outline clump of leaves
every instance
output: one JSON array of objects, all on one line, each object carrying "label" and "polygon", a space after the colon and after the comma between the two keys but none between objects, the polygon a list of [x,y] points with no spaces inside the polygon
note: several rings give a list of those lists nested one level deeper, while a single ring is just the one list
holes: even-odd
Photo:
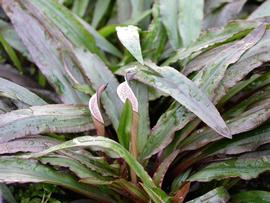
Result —
[{"label": "clump of leaves", "polygon": [[[270,60],[269,1],[259,2],[212,0],[187,1],[183,0],[125,1],[97,0],[94,4],[88,0],[77,1],[35,0],[1,0],[2,9],[0,25],[1,58],[0,87],[0,182],[7,184],[33,183],[34,191],[38,191],[37,198],[41,198],[40,190],[35,188],[37,183],[48,183],[79,193],[82,199],[88,198],[96,202],[238,202],[249,199],[267,202],[268,192],[258,188],[236,188],[240,180],[254,180],[265,172],[270,170],[270,122],[270,72],[268,64]],[[11,193],[2,192],[5,199],[13,199]],[[9,191],[5,185],[1,185],[2,191]]]}]

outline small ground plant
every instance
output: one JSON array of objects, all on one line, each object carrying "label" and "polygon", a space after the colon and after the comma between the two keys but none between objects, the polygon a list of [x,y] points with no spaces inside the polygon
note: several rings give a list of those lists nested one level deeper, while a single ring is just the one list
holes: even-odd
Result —
[{"label": "small ground plant", "polygon": [[270,185],[265,180],[269,179],[270,163],[270,71],[269,67],[270,55],[270,1],[223,0],[39,0],[1,0],[0,28],[0,197],[10,202],[91,202],[153,202],[157,203],[208,202],[270,202]]}]

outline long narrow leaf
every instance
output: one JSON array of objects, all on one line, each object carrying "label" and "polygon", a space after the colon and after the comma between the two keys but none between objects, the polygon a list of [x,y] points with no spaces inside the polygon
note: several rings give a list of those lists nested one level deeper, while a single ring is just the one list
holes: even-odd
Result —
[{"label": "long narrow leaf", "polygon": [[98,137],[84,136],[85,137],[80,137],[56,146],[42,152],[28,155],[24,155],[25,158],[34,158],[41,157],[50,153],[60,150],[76,147],[83,146],[92,148],[94,150],[99,150],[97,149],[107,152],[113,152],[117,154],[118,156],[123,158],[129,165],[136,174],[141,180],[146,187],[151,189],[155,195],[156,195],[160,198],[165,202],[169,199],[168,198],[167,196],[162,190],[155,186],[155,185],[150,177],[146,172],[142,166],[132,157],[126,149],[119,144],[114,141],[107,138],[102,137]]}]

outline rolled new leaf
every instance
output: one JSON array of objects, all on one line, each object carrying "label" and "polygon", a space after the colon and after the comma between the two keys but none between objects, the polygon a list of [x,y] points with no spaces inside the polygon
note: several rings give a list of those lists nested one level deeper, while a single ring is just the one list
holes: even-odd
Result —
[{"label": "rolled new leaf", "polygon": [[104,120],[101,113],[100,108],[100,96],[101,94],[105,89],[107,85],[101,85],[98,89],[96,93],[90,98],[89,103],[89,107],[93,121],[97,131],[97,135],[104,136],[105,134]]}]

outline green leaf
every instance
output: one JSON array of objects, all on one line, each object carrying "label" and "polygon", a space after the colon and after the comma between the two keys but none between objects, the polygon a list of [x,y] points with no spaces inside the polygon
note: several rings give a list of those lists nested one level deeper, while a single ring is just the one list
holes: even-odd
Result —
[{"label": "green leaf", "polygon": [[178,30],[178,6],[178,0],[169,0],[171,1],[163,0],[159,0],[160,9],[161,19],[166,29],[167,33],[171,46],[175,49],[179,48],[181,45],[181,41]]},{"label": "green leaf", "polygon": [[173,194],[177,192],[183,185],[186,181],[187,179],[190,175],[191,170],[188,170],[184,172],[174,179],[171,185],[171,193]]},{"label": "green leaf", "polygon": [[26,48],[17,34],[12,26],[8,23],[2,20],[0,20],[0,32],[3,37],[8,43],[13,48],[21,53],[31,61],[30,55],[29,54]]},{"label": "green leaf", "polygon": [[143,59],[141,50],[140,41],[139,35],[138,28],[132,25],[130,25],[126,27],[116,27],[117,35],[122,44],[123,44],[132,55],[138,61],[142,64],[144,64],[144,60]]},{"label": "green leaf", "polygon": [[246,191],[240,192],[232,196],[231,202],[234,203],[244,203],[248,202],[257,203],[266,203],[270,202],[270,192],[268,191],[253,190],[251,191]]},{"label": "green leaf", "polygon": [[83,137],[79,137],[48,149],[44,151],[39,153],[35,153],[28,155],[24,155],[25,158],[34,158],[41,157],[53,152],[60,150],[76,147],[88,147],[92,149],[93,150],[101,150],[108,153],[109,152],[113,152],[115,153],[126,161],[127,163],[141,180],[142,181],[144,186],[145,186],[153,191],[153,193],[166,202],[167,198],[168,198],[165,192],[162,191],[162,190],[155,186],[155,185],[150,177],[144,169],[130,154],[124,147],[114,141],[104,137],[97,137],[85,136]]},{"label": "green leaf", "polygon": [[[179,0],[178,3],[179,3],[178,18],[178,27],[179,31],[182,41],[184,47],[188,47],[191,44],[197,39],[200,34],[203,15],[204,2],[203,0],[199,0],[191,1],[193,0],[188,1],[184,0]],[[174,5],[175,7],[178,5]]]},{"label": "green leaf", "polygon": [[47,103],[42,99],[27,89],[17,84],[2,78],[0,78],[0,95],[6,97],[22,102],[27,105],[31,106],[46,105]]},{"label": "green leaf", "polygon": [[117,132],[119,143],[123,146],[128,150],[129,149],[130,139],[131,130],[132,122],[132,106],[129,100],[126,100],[126,101],[123,108],[121,115],[121,120],[120,118],[119,126]]},{"label": "green leaf", "polygon": [[119,188],[120,191],[125,191],[130,195],[133,197],[132,199],[134,200],[134,197],[137,201],[147,202],[149,199],[146,193],[141,188],[134,184],[123,179],[117,179],[119,180],[115,180],[112,184],[112,186]]},{"label": "green leaf", "polygon": [[7,202],[11,203],[15,203],[17,202],[14,197],[10,190],[9,189],[5,184],[0,183],[0,196],[4,198]]},{"label": "green leaf", "polygon": [[230,197],[229,194],[224,187],[218,187],[199,197],[190,201],[187,201],[187,203],[201,203],[218,202],[226,202],[228,201]]},{"label": "green leaf", "polygon": [[95,29],[96,27],[97,29],[98,25],[102,19],[108,9],[111,2],[111,0],[98,0],[95,5],[95,8],[92,21],[92,25]]},{"label": "green leaf", "polygon": [[153,18],[152,22],[149,26],[149,30],[147,32],[143,32],[142,35],[142,46],[143,56],[146,58],[150,58],[155,62],[159,60],[161,55],[163,52],[167,42],[167,37],[165,28],[161,22],[160,11],[159,7],[157,3],[155,3],[152,8]]},{"label": "green leaf", "polygon": [[23,137],[27,135],[30,135],[42,133],[72,133],[88,131],[94,128],[91,119],[89,111],[86,107],[60,104],[55,105],[49,105],[37,106],[31,107],[27,109],[16,110],[5,114],[0,114],[0,143],[2,143],[19,137]]},{"label": "green leaf", "polygon": [[22,73],[23,73],[23,70],[22,65],[19,58],[18,57],[16,53],[13,49],[1,34],[0,35],[0,41],[3,46],[5,50],[9,56],[11,60],[14,64],[17,69]]},{"label": "green leaf", "polygon": [[74,1],[72,9],[72,12],[79,16],[79,17],[83,17],[87,9],[89,2],[89,0],[78,0],[80,1],[76,0],[78,1]]},{"label": "green leaf", "polygon": [[65,187],[66,188],[82,194],[98,201],[114,202],[111,197],[110,197],[97,187],[89,187],[85,185],[80,183],[70,175],[62,172],[57,171],[53,169],[40,164],[35,161],[29,160],[25,160],[14,158],[0,158],[0,182],[9,183],[30,183],[28,182],[41,183],[39,182],[49,183]]},{"label": "green leaf", "polygon": [[237,158],[211,164],[200,170],[191,176],[188,180],[190,181],[194,181],[207,182],[213,180],[219,180],[227,178],[236,177],[240,177],[241,179],[248,180],[256,177],[260,174],[266,171],[270,171],[270,163],[269,150],[264,152],[255,152],[248,154],[240,156]]},{"label": "green leaf", "polygon": [[256,10],[252,12],[248,18],[249,20],[253,20],[258,18],[270,16],[270,2],[269,0],[265,0],[267,1],[264,1],[262,5],[259,6]]},{"label": "green leaf", "polygon": [[156,190],[155,188],[151,188],[147,186],[142,184],[142,186],[152,200],[156,203],[168,203],[170,202],[170,198]]},{"label": "green leaf", "polygon": [[122,53],[110,42],[103,36],[97,31],[93,28],[86,22],[83,20],[79,18],[77,18],[80,22],[87,30],[95,39],[98,47],[103,50],[113,55],[118,57],[122,57]]}]

